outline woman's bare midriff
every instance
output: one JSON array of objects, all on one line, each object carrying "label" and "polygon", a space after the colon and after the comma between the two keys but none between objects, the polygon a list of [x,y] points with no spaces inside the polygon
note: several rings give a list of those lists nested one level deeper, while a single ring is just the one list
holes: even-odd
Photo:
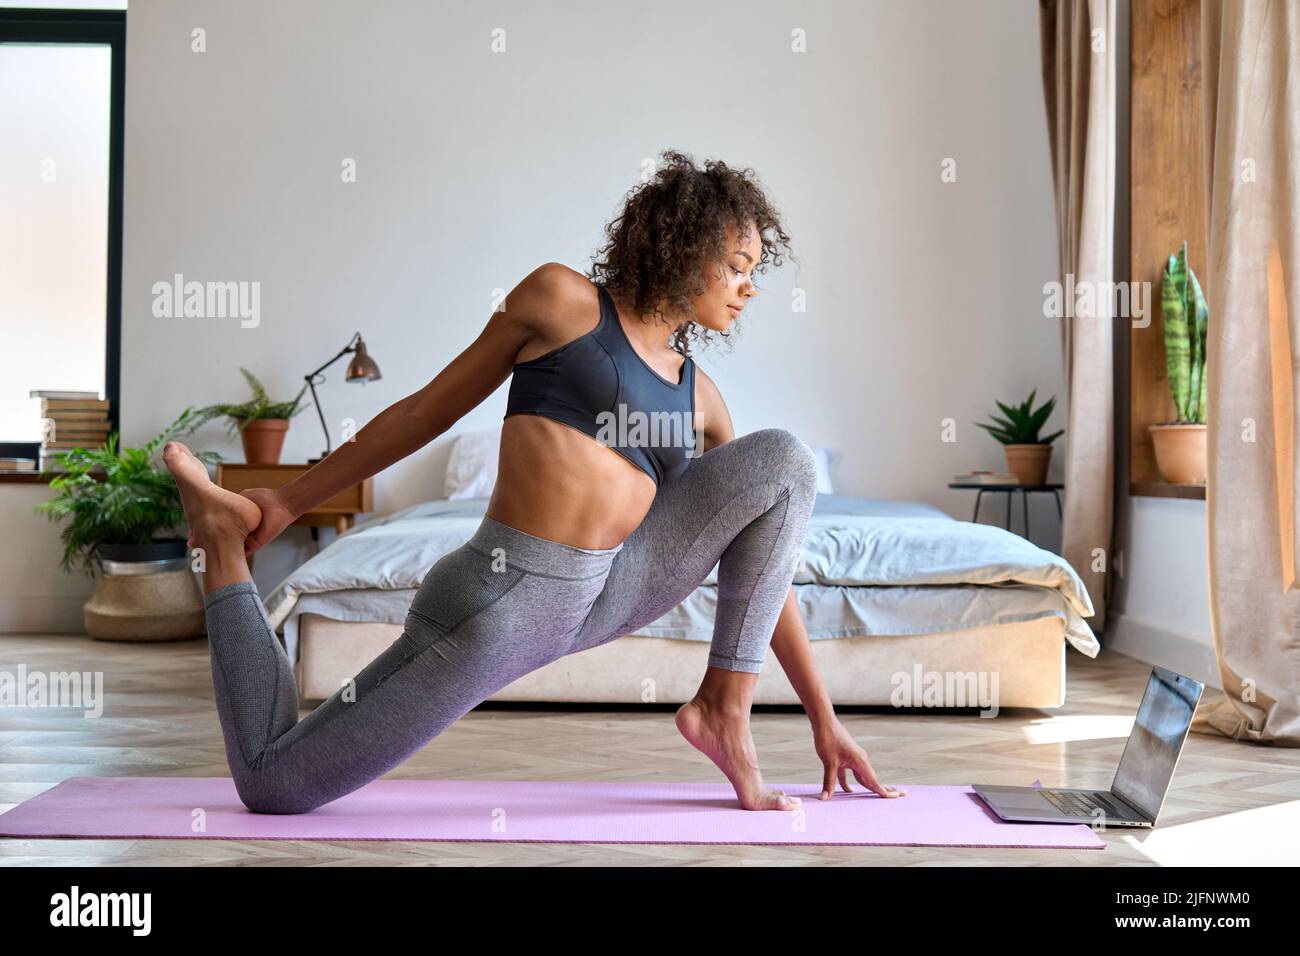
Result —
[{"label": "woman's bare midriff", "polygon": [[618,546],[638,527],[654,501],[657,489],[654,479],[623,455],[570,425],[535,414],[515,414],[503,421],[497,480],[485,514],[503,524],[541,538],[583,548],[606,549]]}]

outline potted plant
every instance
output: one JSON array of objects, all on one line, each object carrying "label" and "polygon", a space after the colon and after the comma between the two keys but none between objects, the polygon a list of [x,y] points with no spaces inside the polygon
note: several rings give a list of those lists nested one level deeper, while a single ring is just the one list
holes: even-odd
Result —
[{"label": "potted plant", "polygon": [[[69,572],[79,569],[96,578],[96,590],[83,609],[87,634],[98,639],[151,640],[199,636],[204,630],[202,595],[189,564],[186,539],[172,533],[185,519],[178,488],[168,469],[153,461],[154,453],[168,440],[191,431],[197,420],[189,407],[159,435],[141,448],[118,448],[119,433],[111,433],[101,447],[91,450],[75,448],[54,455],[61,473],[49,482],[55,497],[34,507],[53,521],[69,520],[60,533],[65,549],[59,566]],[[220,457],[212,451],[197,454],[205,462]]]},{"label": "potted plant", "polygon": [[1149,425],[1158,469],[1164,480],[1175,483],[1204,484],[1207,479],[1207,442],[1205,416],[1207,393],[1206,363],[1208,307],[1198,281],[1186,258],[1185,240],[1176,256],[1171,255],[1162,276],[1162,309],[1167,377],[1176,417],[1167,423]]},{"label": "potted plant", "polygon": [[239,432],[246,462],[250,464],[278,464],[290,419],[304,409],[302,398],[307,388],[305,383],[292,401],[275,402],[270,399],[259,380],[247,369],[239,368],[253,392],[252,399],[240,404],[217,404],[199,409],[196,414],[200,423],[219,416],[229,417],[230,434]]},{"label": "potted plant", "polygon": [[1052,447],[1050,443],[1065,430],[1059,430],[1044,438],[1039,438],[1039,431],[1051,414],[1055,404],[1055,395],[1036,410],[1032,408],[1036,387],[1022,405],[1012,407],[994,399],[1007,418],[989,415],[995,424],[976,423],[1004,445],[1008,470],[1015,474],[1023,485],[1040,485],[1045,483]]}]

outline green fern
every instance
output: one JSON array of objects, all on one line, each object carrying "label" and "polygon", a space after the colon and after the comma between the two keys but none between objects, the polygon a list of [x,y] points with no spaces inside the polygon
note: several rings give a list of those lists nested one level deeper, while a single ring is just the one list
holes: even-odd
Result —
[{"label": "green fern", "polygon": [[270,399],[261,382],[248,370],[241,367],[240,371],[249,386],[253,396],[251,400],[238,404],[223,403],[202,407],[196,411],[196,426],[218,417],[227,417],[228,433],[233,436],[240,433],[249,421],[260,419],[289,419],[300,413],[306,405],[301,401],[308,387],[306,382],[291,401],[275,402]]},{"label": "green fern", "polygon": [[270,400],[264,388],[258,379],[248,370],[241,366],[240,371],[249,385],[253,395],[253,403],[262,406],[271,404]]},{"label": "green fern", "polygon": [[[53,455],[63,473],[50,480],[50,488],[57,496],[35,506],[35,511],[54,521],[70,519],[60,532],[64,550],[59,567],[68,572],[79,569],[93,576],[99,544],[148,544],[160,532],[171,532],[185,521],[179,491],[170,472],[152,459],[164,442],[183,436],[197,427],[198,421],[193,409],[188,407],[164,431],[140,448],[118,449],[119,432],[112,432],[98,449],[75,448]],[[217,452],[197,452],[196,457],[209,464],[221,459]],[[98,480],[92,472],[102,472],[102,480]]]}]

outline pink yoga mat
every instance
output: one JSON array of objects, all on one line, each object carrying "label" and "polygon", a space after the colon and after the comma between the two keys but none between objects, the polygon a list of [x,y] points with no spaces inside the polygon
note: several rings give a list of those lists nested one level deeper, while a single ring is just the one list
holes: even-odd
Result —
[{"label": "pink yoga mat", "polygon": [[20,837],[467,841],[612,843],[893,845],[1102,849],[1105,845],[1088,825],[1007,823],[997,818],[968,786],[904,785],[909,795],[889,800],[862,789],[821,802],[819,783],[769,784],[803,800],[801,811],[747,811],[739,808],[728,783],[452,780],[381,779],[304,815],[253,814],[241,804],[231,779],[222,777],[79,777],[66,780],[0,816],[0,836]]}]

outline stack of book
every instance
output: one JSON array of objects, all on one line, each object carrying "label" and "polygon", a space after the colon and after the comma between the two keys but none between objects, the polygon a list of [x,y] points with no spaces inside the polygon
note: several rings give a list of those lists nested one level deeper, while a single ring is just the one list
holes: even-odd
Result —
[{"label": "stack of book", "polygon": [[38,461],[36,457],[16,456],[6,454],[0,456],[0,474],[7,473],[36,473]]},{"label": "stack of book", "polygon": [[55,390],[31,390],[30,396],[41,400],[40,414],[43,421],[41,452],[43,460],[58,452],[77,448],[94,449],[102,445],[107,438],[111,427],[108,419],[109,400],[99,398],[99,392]]},{"label": "stack of book", "polygon": [[962,474],[954,475],[953,480],[957,483],[993,485],[1012,484],[1020,484],[1020,479],[1013,473],[1004,473],[985,470],[977,470]]}]

